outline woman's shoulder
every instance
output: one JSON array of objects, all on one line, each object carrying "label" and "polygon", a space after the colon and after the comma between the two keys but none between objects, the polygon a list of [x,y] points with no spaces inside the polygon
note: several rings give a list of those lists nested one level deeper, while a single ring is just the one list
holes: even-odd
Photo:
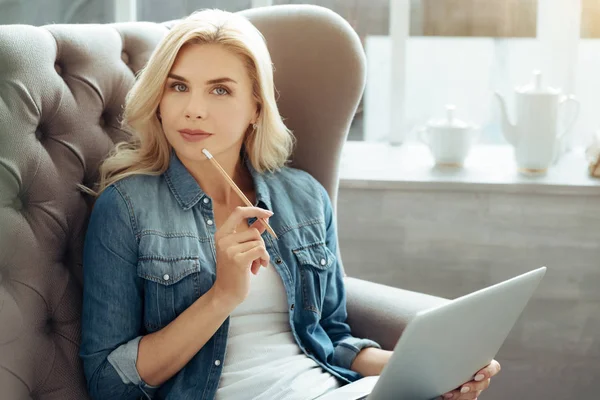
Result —
[{"label": "woman's shoulder", "polygon": [[111,208],[120,204],[126,204],[129,208],[136,201],[138,197],[147,198],[152,198],[152,192],[159,190],[161,177],[159,176],[137,174],[128,176],[110,184],[104,189],[96,199],[94,203],[94,207],[100,206],[101,207],[106,206]]},{"label": "woman's shoulder", "polygon": [[287,180],[298,180],[313,184],[318,182],[311,174],[303,170],[289,166],[285,166],[278,170],[278,174],[280,174],[281,178]]},{"label": "woman's shoulder", "polygon": [[309,173],[303,170],[286,166],[271,175],[268,181],[268,186],[271,193],[271,198],[275,198],[280,201],[285,200],[299,206],[304,204],[308,207],[316,207],[320,209],[323,207],[323,194],[325,191],[321,183]]},{"label": "woman's shoulder", "polygon": [[287,166],[280,168],[273,176],[274,180],[278,182],[280,185],[293,192],[297,191],[304,192],[308,191],[313,192],[316,190],[321,190],[322,184],[309,173],[303,170]]}]

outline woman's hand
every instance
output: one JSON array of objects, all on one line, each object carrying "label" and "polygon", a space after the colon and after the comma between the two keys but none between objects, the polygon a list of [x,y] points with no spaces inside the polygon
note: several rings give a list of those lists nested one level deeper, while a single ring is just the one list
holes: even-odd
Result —
[{"label": "woman's hand", "polygon": [[440,399],[464,400],[471,399],[477,399],[481,392],[489,387],[491,378],[497,374],[501,370],[501,366],[495,359],[490,364],[475,374],[474,380],[463,385],[456,390],[447,393],[440,397]]},{"label": "woman's hand", "polygon": [[[274,214],[270,211],[255,207],[237,207],[215,234],[216,252],[216,278],[213,288],[218,296],[232,306],[236,306],[245,300],[248,294],[250,286],[250,273],[257,274],[261,265],[265,267],[269,266],[270,258],[261,235],[267,227],[261,222],[260,218],[268,218]],[[241,222],[253,217],[258,218],[251,228],[238,234],[235,229]]]}]

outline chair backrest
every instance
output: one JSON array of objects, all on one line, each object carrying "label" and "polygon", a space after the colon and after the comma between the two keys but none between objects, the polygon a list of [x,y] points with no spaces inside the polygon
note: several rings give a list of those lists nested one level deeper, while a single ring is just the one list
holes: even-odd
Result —
[{"label": "chair backrest", "polygon": [[[140,22],[99,25],[51,25],[40,27],[21,25],[0,26],[0,389],[1,398],[82,399],[87,397],[78,352],[80,329],[82,267],[81,258],[83,240],[91,203],[76,187],[75,183],[92,184],[98,178],[98,165],[115,143],[127,139],[117,123],[126,94],[133,84],[135,75],[145,64],[156,45],[172,25],[171,21],[161,24]],[[364,54],[357,35],[341,17],[324,8],[313,6],[274,6],[243,11],[265,36],[273,60],[280,112],[298,139],[291,165],[308,171],[326,187],[335,206],[337,190],[339,156],[364,86],[365,76]]]}]

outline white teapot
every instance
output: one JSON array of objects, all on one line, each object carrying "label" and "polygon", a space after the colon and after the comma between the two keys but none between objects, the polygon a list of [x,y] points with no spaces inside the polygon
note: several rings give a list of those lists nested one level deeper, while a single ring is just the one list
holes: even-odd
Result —
[{"label": "white teapot", "polygon": [[454,116],[456,107],[453,105],[446,105],[446,118],[441,120],[431,120],[423,127],[418,129],[419,139],[428,146],[435,160],[436,165],[447,166],[462,166],[471,149],[473,144],[477,138],[478,127],[472,124],[461,121]]},{"label": "white teapot", "polygon": [[[533,82],[523,87],[515,88],[516,101],[515,105],[516,115],[516,124],[511,124],[505,101],[499,93],[495,93],[502,111],[502,131],[507,141],[514,147],[517,166],[520,172],[529,174],[544,173],[556,157],[562,137],[571,129],[575,122],[579,111],[579,102],[572,96],[563,96],[559,89],[542,86],[542,74],[538,71],[534,71]],[[576,107],[572,119],[565,129],[560,130],[558,126],[558,117],[560,108],[567,102],[572,102]]]}]

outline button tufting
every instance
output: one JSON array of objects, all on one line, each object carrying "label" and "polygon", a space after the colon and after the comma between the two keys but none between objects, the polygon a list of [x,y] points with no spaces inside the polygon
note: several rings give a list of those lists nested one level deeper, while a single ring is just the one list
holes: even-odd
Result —
[{"label": "button tufting", "polygon": [[12,205],[14,209],[18,211],[22,210],[23,206],[23,204],[20,198],[16,197],[17,198],[13,199]]},{"label": "button tufting", "polygon": [[50,318],[48,318],[44,327],[43,326],[44,333],[49,334],[53,332],[54,330],[54,321]]}]

